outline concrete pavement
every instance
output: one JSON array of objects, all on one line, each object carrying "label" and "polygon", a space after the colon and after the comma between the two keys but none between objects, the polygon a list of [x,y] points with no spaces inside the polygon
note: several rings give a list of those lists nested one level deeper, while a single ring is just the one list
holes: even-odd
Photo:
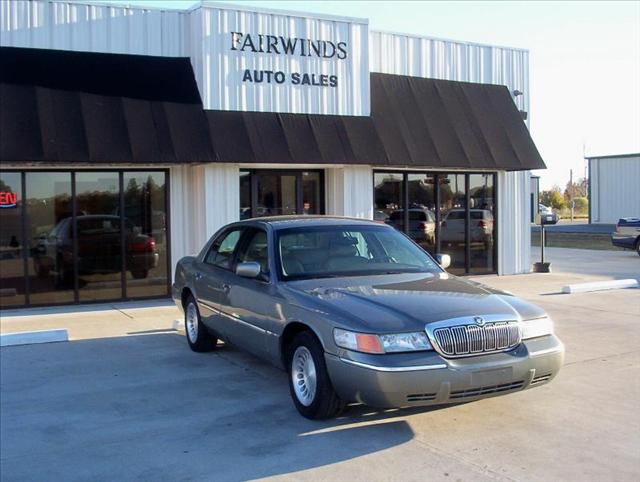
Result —
[{"label": "concrete pavement", "polygon": [[[276,480],[519,480],[634,481],[640,479],[640,289],[568,295],[558,294],[561,286],[570,282],[627,277],[640,263],[639,256],[606,259],[605,268],[590,260],[594,252],[558,250],[551,255],[555,273],[504,277],[485,276],[474,279],[510,291],[543,306],[556,321],[556,330],[567,346],[566,366],[551,384],[516,394],[446,408],[380,411],[356,405],[335,421],[312,422],[298,416],[289,398],[285,374],[229,346],[205,355],[190,352],[182,335],[171,330],[176,311],[170,306],[157,306],[147,309],[122,306],[110,311],[61,314],[76,342],[0,348],[0,447],[0,480],[239,480],[269,478]],[[22,318],[22,325],[38,322],[35,318]]]}]

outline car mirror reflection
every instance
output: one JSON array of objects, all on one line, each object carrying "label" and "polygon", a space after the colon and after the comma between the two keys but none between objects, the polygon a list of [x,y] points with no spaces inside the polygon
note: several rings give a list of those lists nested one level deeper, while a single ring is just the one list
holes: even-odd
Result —
[{"label": "car mirror reflection", "polygon": [[451,259],[450,255],[446,254],[437,254],[436,256],[436,260],[440,266],[444,269],[448,268],[451,264]]}]

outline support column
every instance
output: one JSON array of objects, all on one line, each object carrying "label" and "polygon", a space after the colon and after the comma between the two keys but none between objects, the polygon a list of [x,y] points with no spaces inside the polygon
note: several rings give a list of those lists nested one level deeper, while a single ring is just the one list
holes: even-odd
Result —
[{"label": "support column", "polygon": [[373,171],[371,166],[347,166],[343,167],[331,168],[326,169],[326,213],[332,215],[373,219]]},{"label": "support column", "polygon": [[531,234],[530,221],[531,217],[530,208],[530,171],[522,171],[506,172],[498,172],[498,188],[497,192],[498,200],[498,273],[502,275],[526,273],[531,272]]}]

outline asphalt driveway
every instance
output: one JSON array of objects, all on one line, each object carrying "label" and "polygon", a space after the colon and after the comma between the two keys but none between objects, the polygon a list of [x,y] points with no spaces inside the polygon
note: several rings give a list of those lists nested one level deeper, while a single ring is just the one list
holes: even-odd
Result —
[{"label": "asphalt driveway", "polygon": [[[294,480],[602,480],[635,481],[640,477],[640,290],[559,295],[559,288],[568,281],[601,279],[608,274],[580,273],[573,267],[571,272],[477,279],[512,291],[545,307],[555,319],[558,333],[568,347],[566,365],[553,383],[536,389],[479,402],[434,409],[378,411],[359,406],[351,407],[339,420],[315,423],[299,416],[290,402],[285,374],[233,348],[221,346],[217,352],[202,355],[190,352],[182,335],[170,328],[176,314],[170,306],[145,310],[63,313],[51,323],[94,327],[71,330],[73,342],[0,348],[0,479],[5,480],[235,480],[267,478]],[[636,254],[625,263],[640,263]],[[3,326],[16,320],[2,319]],[[96,329],[102,336],[90,336]]]}]

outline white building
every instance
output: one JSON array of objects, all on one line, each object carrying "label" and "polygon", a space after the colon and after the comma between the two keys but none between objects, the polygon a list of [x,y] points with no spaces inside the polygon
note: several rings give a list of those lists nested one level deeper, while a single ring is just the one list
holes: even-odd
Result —
[{"label": "white building", "polygon": [[588,162],[589,192],[589,223],[616,224],[620,218],[629,217],[640,217],[640,153],[634,154],[610,155],[586,158]]},{"label": "white building", "polygon": [[[529,109],[528,54],[527,50],[368,30],[368,20],[203,3],[184,11],[114,6],[88,2],[7,0],[0,3],[0,77],[3,99],[0,145],[0,201],[11,207],[0,210],[0,242],[3,250],[0,306],[15,306],[79,302],[168,295],[172,269],[180,257],[197,251],[219,227],[243,217],[273,214],[329,214],[377,219],[403,229],[430,252],[450,252],[454,274],[530,272],[530,170],[545,167],[523,121]],[[120,225],[119,244],[106,236],[84,240],[84,224]],[[129,255],[132,243],[139,250],[159,253],[159,264],[140,265]],[[143,237],[131,242],[129,232]]]}]

